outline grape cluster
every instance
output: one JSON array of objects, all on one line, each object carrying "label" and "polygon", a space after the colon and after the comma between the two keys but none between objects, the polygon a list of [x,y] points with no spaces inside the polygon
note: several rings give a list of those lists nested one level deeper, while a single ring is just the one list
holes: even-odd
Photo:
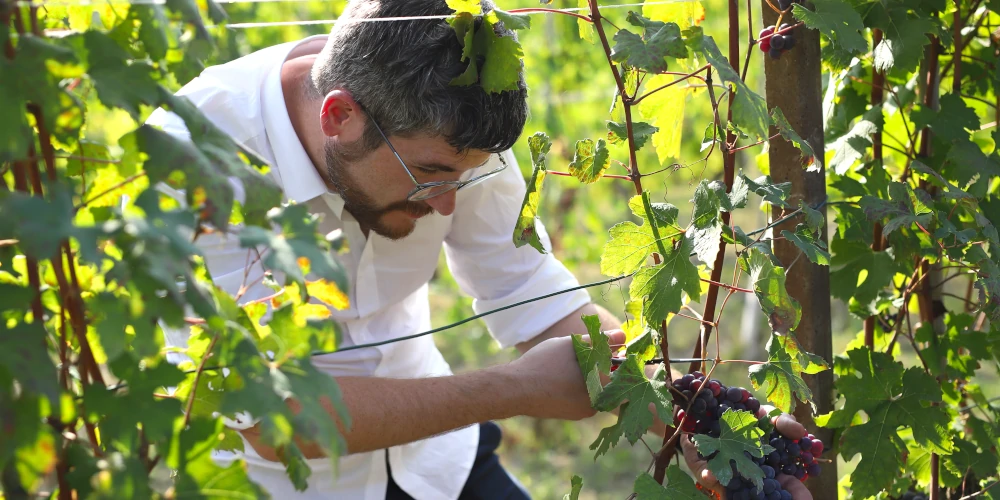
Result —
[{"label": "grape cluster", "polygon": [[776,449],[767,456],[757,460],[785,474],[794,476],[804,482],[809,476],[819,476],[822,467],[814,460],[821,455],[824,449],[823,443],[814,436],[810,434],[798,440],[792,440],[780,435],[777,431],[772,431],[769,437],[769,444]]},{"label": "grape cluster", "polygon": [[762,489],[757,489],[753,482],[741,476],[735,472],[735,465],[733,478],[726,487],[728,499],[735,500],[792,500],[792,495],[787,491],[783,489],[775,477],[776,473],[775,469],[767,465],[760,466],[765,476]]},{"label": "grape cluster", "polygon": [[[791,49],[794,45],[794,39],[791,32],[775,33],[775,26],[771,25],[762,29],[758,35],[760,50],[767,53],[773,59],[778,59],[783,52]],[[791,25],[785,24],[781,24],[777,31],[783,31]]]},{"label": "grape cluster", "polygon": [[[760,466],[765,476],[763,488],[759,489],[748,479],[741,476],[733,465],[733,478],[726,486],[727,498],[735,500],[791,500],[791,495],[781,487],[775,476],[784,473],[804,481],[810,476],[820,475],[820,466],[815,459],[821,455],[824,449],[823,443],[812,434],[797,440],[787,439],[774,429],[762,437],[762,444],[770,444],[775,450],[764,457],[754,457],[747,453],[748,458]],[[686,432],[719,437],[721,430],[719,420],[727,409],[749,411],[756,416],[762,404],[742,387],[727,387],[716,379],[706,379],[705,375],[697,371],[672,381],[674,405],[681,408],[675,415],[674,423]],[[765,429],[772,429],[768,418],[763,415],[758,426]]]},{"label": "grape cluster", "polygon": [[[674,404],[685,409],[693,397],[689,411],[681,409],[675,417],[675,425],[680,425],[685,432],[707,434],[713,437],[718,437],[720,432],[719,418],[729,408],[749,411],[756,414],[761,404],[745,389],[737,387],[726,387],[717,379],[706,380],[704,374],[696,371],[673,381]],[[698,391],[704,385],[704,390]]]}]

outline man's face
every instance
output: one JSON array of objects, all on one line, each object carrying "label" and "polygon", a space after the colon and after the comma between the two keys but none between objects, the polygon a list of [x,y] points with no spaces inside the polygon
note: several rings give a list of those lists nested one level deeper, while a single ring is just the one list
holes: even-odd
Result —
[{"label": "man's face", "polygon": [[[415,186],[398,159],[384,143],[374,151],[364,151],[359,142],[345,143],[330,138],[325,145],[326,176],[344,199],[345,209],[355,217],[361,226],[389,239],[400,239],[412,233],[418,219],[435,211],[449,216],[455,209],[455,190],[421,201],[407,201],[406,197]],[[418,136],[408,137],[393,136],[389,139],[418,182],[426,182],[458,180],[465,172],[486,162],[491,154],[481,151],[458,152],[441,137]]]}]

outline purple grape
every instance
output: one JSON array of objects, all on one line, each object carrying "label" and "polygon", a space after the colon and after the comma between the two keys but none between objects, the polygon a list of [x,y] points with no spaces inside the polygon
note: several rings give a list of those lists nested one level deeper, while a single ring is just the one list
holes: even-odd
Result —
[{"label": "purple grape", "polygon": [[799,444],[802,450],[811,450],[812,445],[812,441],[809,437],[804,437],[799,440]]},{"label": "purple grape", "polygon": [[821,467],[818,463],[814,462],[807,466],[807,471],[810,477],[820,476],[821,471]]},{"label": "purple grape", "polygon": [[742,399],[742,390],[737,387],[730,387],[726,392],[726,399],[734,403],[739,403]]},{"label": "purple grape", "polygon": [[802,463],[807,465],[813,463],[814,459],[813,455],[808,451],[803,451],[800,456],[800,461],[801,459]]},{"label": "purple grape", "polygon": [[761,466],[762,471],[764,472],[765,478],[769,479],[773,479],[775,476],[775,471],[771,466],[767,465],[762,465],[764,466]]},{"label": "purple grape", "polygon": [[756,414],[760,407],[760,403],[757,399],[750,397],[745,404],[748,410],[753,413]]},{"label": "purple grape", "polygon": [[775,49],[782,50],[785,46],[785,36],[778,34],[772,36],[770,39],[770,46],[772,50]]},{"label": "purple grape", "polygon": [[769,50],[768,55],[773,59],[779,59],[781,55],[782,51],[773,47]]},{"label": "purple grape", "polygon": [[781,494],[781,500],[792,500],[792,495],[786,490],[782,490]]},{"label": "purple grape", "polygon": [[797,479],[802,480],[805,476],[805,470],[800,466],[798,466],[795,471],[794,475]]},{"label": "purple grape", "polygon": [[801,452],[801,448],[797,443],[793,442],[789,442],[786,447],[786,449],[790,457],[796,458],[800,456]]},{"label": "purple grape", "polygon": [[796,471],[796,469],[795,465],[788,463],[787,463],[782,466],[782,473],[783,473],[787,475],[794,475]]},{"label": "purple grape", "polygon": [[768,500],[780,500],[781,498],[781,494],[780,492],[776,490],[766,495],[765,499]]}]

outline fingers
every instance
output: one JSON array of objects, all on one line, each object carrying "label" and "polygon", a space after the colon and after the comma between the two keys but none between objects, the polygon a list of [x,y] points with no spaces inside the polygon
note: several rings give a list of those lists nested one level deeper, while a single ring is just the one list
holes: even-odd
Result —
[{"label": "fingers", "polygon": [[792,496],[792,500],[813,500],[813,496],[804,483],[793,476],[784,474],[778,474],[776,478],[783,489],[789,492]]},{"label": "fingers", "polygon": [[708,468],[708,463],[699,457],[696,445],[691,440],[690,435],[682,434],[679,439],[685,461],[694,476],[701,486],[721,495],[725,493],[724,488],[718,481],[714,475]]},{"label": "fingers", "polygon": [[789,439],[796,440],[806,436],[807,432],[804,426],[795,420],[794,416],[785,413],[773,418],[772,421],[779,433]]},{"label": "fingers", "polygon": [[610,330],[603,332],[609,337],[609,343],[612,347],[613,354],[619,350],[617,346],[623,346],[626,341],[626,336],[625,332],[619,329],[614,330]]}]

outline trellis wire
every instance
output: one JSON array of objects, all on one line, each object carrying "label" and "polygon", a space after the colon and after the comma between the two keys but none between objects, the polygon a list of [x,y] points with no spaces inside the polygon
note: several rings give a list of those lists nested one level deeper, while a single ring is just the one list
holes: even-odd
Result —
[{"label": "trellis wire", "polygon": [[[165,5],[167,0],[134,0],[130,1],[118,0],[82,0],[78,2],[33,2],[26,0],[17,0],[14,4],[22,6],[45,7],[81,7],[122,4],[139,5]],[[212,28],[246,29],[253,28],[296,26],[329,25],[337,23],[339,19],[318,20],[255,22],[238,23],[206,26]],[[397,21],[449,19],[455,15],[433,15],[431,16],[413,16],[370,18],[344,18],[344,22],[360,23],[375,22],[392,22]],[[631,3],[601,6],[601,9],[614,9],[684,3],[689,3],[697,0],[659,0],[650,2]],[[216,0],[216,3],[232,4],[255,3],[298,3],[311,2],[320,0]],[[576,8],[553,9],[549,11],[535,11],[525,12],[518,15],[552,14],[562,12],[590,11],[586,6]]]}]

